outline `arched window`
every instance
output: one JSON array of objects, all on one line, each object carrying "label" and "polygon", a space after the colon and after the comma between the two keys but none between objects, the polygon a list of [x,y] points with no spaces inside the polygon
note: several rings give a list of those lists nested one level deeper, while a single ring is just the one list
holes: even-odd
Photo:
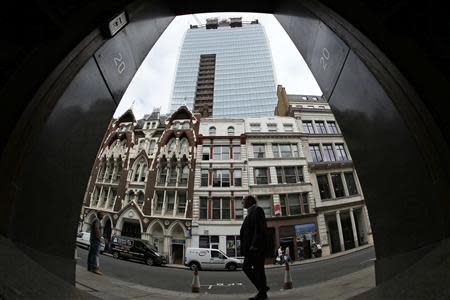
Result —
[{"label": "arched window", "polygon": [[176,147],[176,143],[175,138],[173,138],[169,141],[168,148],[168,152],[171,153],[175,151]]},{"label": "arched window", "polygon": [[188,181],[189,173],[188,162],[186,158],[187,157],[183,157],[182,161],[181,162],[181,174],[179,182],[180,185],[186,186]]},{"label": "arched window", "polygon": [[140,192],[138,193],[137,204],[141,206],[144,204],[144,193]]},{"label": "arched window", "polygon": [[144,182],[146,178],[147,168],[147,163],[144,163],[141,168],[139,181]]},{"label": "arched window", "polygon": [[120,156],[115,162],[115,179],[113,180],[118,181],[120,180],[120,178],[122,170],[122,160]]},{"label": "arched window", "polygon": [[177,167],[177,161],[175,157],[176,156],[173,156],[170,162],[170,168],[169,181],[169,185],[176,185],[177,179],[178,168]]},{"label": "arched window", "polygon": [[160,168],[159,173],[158,183],[164,185],[166,181],[167,173],[168,169],[167,168],[167,161],[165,157],[164,156],[161,160],[159,167]]},{"label": "arched window", "polygon": [[228,135],[234,135],[235,132],[234,127],[230,126],[229,128],[228,126]]},{"label": "arched window", "polygon": [[188,138],[183,138],[181,141],[181,152],[185,152],[185,153],[189,152],[189,143],[187,139]]},{"label": "arched window", "polygon": [[151,140],[149,145],[149,149],[148,151],[149,155],[153,155],[156,144],[156,141],[155,140]]},{"label": "arched window", "polygon": [[216,127],[213,126],[209,128],[209,135],[215,135],[216,133]]},{"label": "arched window", "polygon": [[143,149],[144,149],[145,145],[145,140],[143,139],[139,141],[138,151],[139,149],[139,151]]},{"label": "arched window", "polygon": [[111,181],[114,169],[114,160],[112,155],[108,161],[106,170],[105,177],[108,180],[106,181]]},{"label": "arched window", "polygon": [[136,196],[134,192],[135,191],[130,191],[128,194],[128,198],[126,204],[127,204],[135,200],[135,196]]},{"label": "arched window", "polygon": [[94,191],[92,195],[92,199],[91,204],[90,206],[92,207],[96,206],[99,200],[100,193],[100,189],[99,187],[95,187]]},{"label": "arched window", "polygon": [[134,170],[133,175],[133,181],[138,181],[139,177],[139,172],[141,167],[142,166],[138,163],[134,169],[133,172]]},{"label": "arched window", "polygon": [[100,163],[98,175],[97,180],[101,181],[102,180],[103,180],[106,170],[106,158],[103,158]]}]

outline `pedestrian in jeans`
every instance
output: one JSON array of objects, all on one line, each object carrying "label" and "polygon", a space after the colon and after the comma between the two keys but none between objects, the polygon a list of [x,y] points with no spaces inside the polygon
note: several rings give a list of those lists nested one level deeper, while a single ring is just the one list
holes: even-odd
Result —
[{"label": "pedestrian in jeans", "polygon": [[103,213],[99,211],[96,214],[94,219],[91,225],[90,244],[89,252],[88,257],[88,270],[98,275],[102,275],[102,273],[99,269],[99,260],[100,246],[102,234],[102,227],[100,221],[103,217]]},{"label": "pedestrian in jeans", "polygon": [[244,257],[243,270],[246,275],[258,290],[258,292],[256,296],[249,298],[251,300],[267,299],[267,292],[269,288],[267,285],[264,266],[265,256],[267,248],[266,243],[267,226],[264,211],[262,208],[257,206],[255,196],[248,195],[243,200],[243,207],[247,209],[247,215],[243,222],[240,232],[241,252]]}]

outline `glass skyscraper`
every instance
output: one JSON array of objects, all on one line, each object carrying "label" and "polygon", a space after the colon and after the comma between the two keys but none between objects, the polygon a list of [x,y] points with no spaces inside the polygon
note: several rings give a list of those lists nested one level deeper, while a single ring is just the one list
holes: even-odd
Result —
[{"label": "glass skyscraper", "polygon": [[179,57],[170,108],[171,112],[175,111],[179,106],[184,104],[198,112],[204,111],[204,115],[217,117],[272,116],[277,102],[276,85],[271,53],[268,41],[263,27],[257,20],[250,22],[244,22],[239,18],[233,18],[226,20],[208,19],[206,26],[197,26],[193,25],[187,30]]}]

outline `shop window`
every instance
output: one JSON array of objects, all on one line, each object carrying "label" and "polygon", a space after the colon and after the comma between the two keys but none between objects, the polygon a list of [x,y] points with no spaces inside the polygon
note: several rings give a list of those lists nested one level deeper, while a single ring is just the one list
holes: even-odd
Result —
[{"label": "shop window", "polygon": [[226,252],[227,256],[232,257],[236,257],[240,256],[240,237],[238,236],[227,236],[226,239]]}]

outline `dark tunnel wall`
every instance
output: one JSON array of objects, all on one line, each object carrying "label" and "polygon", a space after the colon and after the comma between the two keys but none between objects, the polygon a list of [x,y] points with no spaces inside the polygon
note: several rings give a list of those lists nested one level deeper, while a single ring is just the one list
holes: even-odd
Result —
[{"label": "dark tunnel wall", "polygon": [[[112,39],[106,39],[95,27],[116,13],[119,7],[90,10],[92,4],[81,2],[60,10],[61,17],[72,21],[71,25],[89,21],[76,35],[53,40],[55,46],[61,45],[58,55],[37,40],[33,47],[23,48],[26,56],[16,60],[30,62],[28,66],[21,63],[9,64],[8,83],[2,82],[2,99],[8,99],[3,140],[7,145],[2,154],[1,173],[0,232],[18,243],[34,259],[66,280],[73,282],[74,270],[73,253],[75,232],[84,191],[99,142],[121,96],[143,59],[175,14],[215,11],[247,11],[274,12],[304,57],[333,108],[344,132],[364,187],[375,239],[377,258],[377,282],[385,281],[416,260],[439,240],[449,236],[448,139],[448,134],[442,106],[448,91],[432,90],[433,101],[429,101],[424,92],[433,87],[428,84],[435,77],[437,82],[449,82],[437,73],[419,74],[423,63],[417,68],[403,69],[405,77],[368,39],[338,16],[316,1],[294,1],[280,1],[208,3],[200,1],[138,2],[128,7],[130,24]],[[383,45],[383,49],[397,66],[397,60],[403,65],[402,58],[392,55],[400,45]],[[46,32],[47,26],[40,27],[44,37],[54,37],[72,28],[62,22],[58,32]],[[119,52],[129,68],[118,75],[114,59]],[[366,11],[356,6],[339,11],[344,18]],[[55,17],[48,5],[40,4],[37,11]],[[378,28],[365,25],[365,33],[372,37]],[[408,81],[411,77],[420,92],[421,99]],[[44,60],[49,64],[30,75]],[[424,55],[414,51],[416,61]],[[377,18],[376,10],[369,19]],[[420,76],[429,77],[421,83]]]},{"label": "dark tunnel wall", "polygon": [[304,1],[303,6],[291,1],[280,7],[277,17],[292,39],[304,58],[330,104],[341,127],[353,157],[363,188],[374,235],[377,259],[376,263],[377,269],[376,273],[377,283],[385,281],[419,259],[436,243],[448,234],[448,218],[450,210],[442,204],[441,200],[450,201],[446,175],[449,167],[448,154],[443,143],[431,131],[438,131],[438,127],[423,128],[428,119],[427,112],[424,106],[417,104],[414,111],[410,109],[411,104],[421,101],[412,92],[413,88],[405,82],[401,82],[402,77],[399,73],[395,79],[392,74],[396,69],[383,54],[369,40],[363,41],[357,38],[358,32],[338,16],[330,16],[324,7],[312,1]]},{"label": "dark tunnel wall", "polygon": [[[45,97],[30,117],[32,122],[42,119],[42,127],[24,123],[33,139],[20,145],[27,148],[20,159],[20,167],[15,174],[13,191],[9,190],[12,204],[9,211],[3,210],[2,213],[8,213],[8,218],[2,219],[2,227],[7,236],[13,240],[29,255],[48,269],[70,282],[74,282],[75,268],[74,253],[76,229],[86,186],[99,144],[114,112],[129,83],[146,55],[173,18],[163,7],[150,3],[138,3],[128,8],[129,24],[111,39],[107,39],[98,31],[93,31],[69,65],[81,67],[78,71],[76,67],[66,69],[64,76],[59,76]],[[61,97],[55,92],[60,85],[62,90]],[[123,63],[119,68],[117,62],[118,58]],[[49,106],[41,105],[47,101]],[[6,225],[4,220],[10,220]]]}]

